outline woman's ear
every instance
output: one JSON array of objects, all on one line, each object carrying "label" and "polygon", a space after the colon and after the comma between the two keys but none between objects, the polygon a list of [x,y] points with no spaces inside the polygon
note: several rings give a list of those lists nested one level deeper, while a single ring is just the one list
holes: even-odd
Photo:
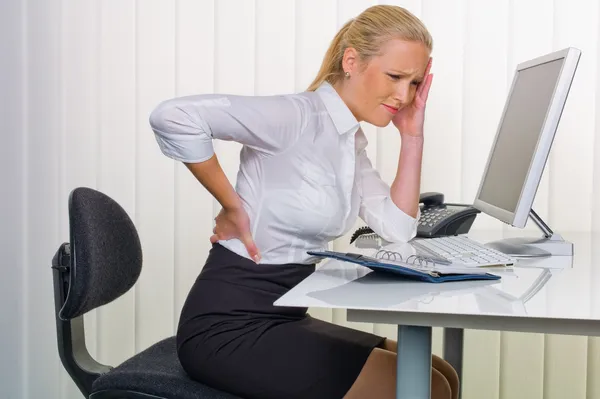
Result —
[{"label": "woman's ear", "polygon": [[347,47],[344,52],[343,56],[342,65],[344,73],[348,73],[351,75],[355,72],[357,72],[357,64],[358,60],[357,55],[357,50],[352,47]]}]

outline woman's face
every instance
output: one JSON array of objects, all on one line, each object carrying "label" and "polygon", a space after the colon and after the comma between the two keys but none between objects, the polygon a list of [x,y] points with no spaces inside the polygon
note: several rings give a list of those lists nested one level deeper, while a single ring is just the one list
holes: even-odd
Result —
[{"label": "woman's face", "polygon": [[379,127],[383,127],[388,125],[397,111],[412,102],[418,85],[423,79],[430,55],[428,48],[423,43],[393,39],[388,41],[382,46],[380,54],[372,58],[365,64],[361,63],[356,52],[353,48],[348,48],[345,53],[343,63],[344,70],[350,73],[350,77],[343,80],[338,86],[340,94],[358,121],[364,121]]}]

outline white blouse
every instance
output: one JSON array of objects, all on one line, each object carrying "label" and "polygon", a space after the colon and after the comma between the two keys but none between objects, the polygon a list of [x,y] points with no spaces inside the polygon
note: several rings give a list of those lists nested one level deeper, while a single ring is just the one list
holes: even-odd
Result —
[{"label": "white blouse", "polygon": [[[151,113],[149,121],[163,155],[178,161],[193,163],[205,161],[214,154],[212,139],[229,140],[241,143],[240,166],[235,187],[249,216],[252,234],[261,256],[261,263],[272,264],[295,263],[317,263],[318,259],[307,254],[307,250],[326,250],[329,242],[347,233],[353,226],[358,216],[381,237],[390,242],[406,242],[415,236],[418,217],[414,218],[401,211],[391,200],[389,187],[373,167],[366,153],[367,140],[357,120],[330,84],[325,82],[314,92],[265,96],[249,96],[214,94],[197,95],[175,98],[160,103]],[[240,239],[220,240],[223,246],[244,257],[250,258]]]}]

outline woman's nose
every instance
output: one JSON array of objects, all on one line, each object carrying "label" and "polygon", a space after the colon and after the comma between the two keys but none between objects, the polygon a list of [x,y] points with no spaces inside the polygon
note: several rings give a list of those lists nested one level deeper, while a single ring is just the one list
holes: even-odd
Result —
[{"label": "woman's nose", "polygon": [[394,94],[394,100],[398,102],[400,106],[407,104],[409,95],[409,88],[404,85],[400,85],[397,89]]}]

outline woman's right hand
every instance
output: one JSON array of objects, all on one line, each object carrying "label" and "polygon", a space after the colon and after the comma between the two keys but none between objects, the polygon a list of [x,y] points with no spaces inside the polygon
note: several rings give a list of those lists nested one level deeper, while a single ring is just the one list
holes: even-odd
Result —
[{"label": "woman's right hand", "polygon": [[216,224],[213,230],[213,235],[209,238],[213,244],[219,240],[225,240],[233,238],[239,238],[245,246],[251,258],[257,263],[260,261],[260,254],[250,232],[250,223],[248,215],[243,206],[233,208],[222,208],[215,219]]}]

